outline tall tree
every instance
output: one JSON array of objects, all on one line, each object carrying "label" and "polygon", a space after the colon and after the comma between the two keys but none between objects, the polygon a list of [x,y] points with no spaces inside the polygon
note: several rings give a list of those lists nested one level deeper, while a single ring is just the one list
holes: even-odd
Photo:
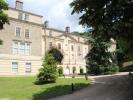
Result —
[{"label": "tall tree", "polygon": [[44,58],[43,61],[42,67],[43,65],[43,67],[39,69],[39,74],[37,76],[37,82],[40,84],[52,82],[56,82],[57,76],[58,78],[57,69],[57,62],[53,56],[52,54],[48,53],[47,53]]},{"label": "tall tree", "polygon": [[[92,32],[94,37],[101,36],[101,38],[103,41],[104,42],[109,42],[111,38],[114,38],[116,40],[117,44],[117,49],[121,49],[125,51],[123,52],[126,53],[126,51],[131,58],[133,54],[132,52],[133,50],[133,11],[132,13],[133,7],[133,0],[75,0],[71,3],[71,7],[73,7],[73,11],[72,14],[77,13],[82,13],[81,17],[79,18],[80,20],[80,24],[81,24],[88,27],[92,27],[93,29],[93,31]],[[124,45],[124,48],[119,42],[120,40],[124,41],[128,43],[128,45]],[[126,50],[123,49],[126,48]]]},{"label": "tall tree", "polygon": [[64,57],[61,51],[56,48],[52,48],[48,51],[48,53],[52,54],[55,59],[58,63],[58,64],[62,64],[61,63]]},{"label": "tall tree", "polygon": [[[8,23],[9,25],[9,22],[8,15],[4,13],[4,10],[8,10],[8,5],[4,0],[0,0],[0,30],[3,29],[4,24]],[[0,40],[0,44],[2,44],[2,40]]]}]

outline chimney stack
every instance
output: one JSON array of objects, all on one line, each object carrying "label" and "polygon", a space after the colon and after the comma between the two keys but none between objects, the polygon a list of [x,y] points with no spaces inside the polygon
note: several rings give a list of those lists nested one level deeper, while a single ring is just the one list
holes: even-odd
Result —
[{"label": "chimney stack", "polygon": [[16,0],[16,3],[15,8],[21,10],[23,10],[23,1],[21,0]]},{"label": "chimney stack", "polygon": [[47,28],[48,28],[48,23],[50,23],[46,20],[44,23],[44,27]]},{"label": "chimney stack", "polygon": [[65,29],[66,33],[70,33],[70,27],[68,25]]}]

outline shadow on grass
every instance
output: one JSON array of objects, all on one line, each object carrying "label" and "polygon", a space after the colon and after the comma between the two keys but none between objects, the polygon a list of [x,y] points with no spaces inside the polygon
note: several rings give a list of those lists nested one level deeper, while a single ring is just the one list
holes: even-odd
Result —
[{"label": "shadow on grass", "polygon": [[41,85],[50,84],[57,83],[55,82],[49,82],[49,81],[44,83],[44,82],[43,82],[36,81],[32,83],[36,85]]},{"label": "shadow on grass", "polygon": [[[60,96],[72,93],[72,89],[71,85],[61,85],[57,86],[48,88],[44,91],[40,93],[36,94],[33,95],[32,100],[45,100],[58,96]],[[81,83],[78,83],[74,84],[74,91],[76,91],[88,85],[86,84]]]}]

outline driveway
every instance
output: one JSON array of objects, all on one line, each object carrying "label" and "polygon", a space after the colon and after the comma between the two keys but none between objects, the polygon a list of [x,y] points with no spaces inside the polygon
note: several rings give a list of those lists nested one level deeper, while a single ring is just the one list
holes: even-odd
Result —
[{"label": "driveway", "polygon": [[57,97],[49,100],[133,100],[133,77],[129,77],[128,75],[114,75],[116,76],[100,77],[95,78],[95,83],[90,85],[87,87],[79,91],[73,93],[73,94]]}]

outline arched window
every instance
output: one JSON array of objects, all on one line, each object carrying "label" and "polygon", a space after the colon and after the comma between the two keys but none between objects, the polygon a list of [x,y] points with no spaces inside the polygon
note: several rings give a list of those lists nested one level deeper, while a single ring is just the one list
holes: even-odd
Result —
[{"label": "arched window", "polygon": [[77,73],[76,72],[76,67],[73,67],[73,74]]},{"label": "arched window", "polygon": [[70,68],[68,67],[66,67],[65,71],[65,75],[70,75]]}]

